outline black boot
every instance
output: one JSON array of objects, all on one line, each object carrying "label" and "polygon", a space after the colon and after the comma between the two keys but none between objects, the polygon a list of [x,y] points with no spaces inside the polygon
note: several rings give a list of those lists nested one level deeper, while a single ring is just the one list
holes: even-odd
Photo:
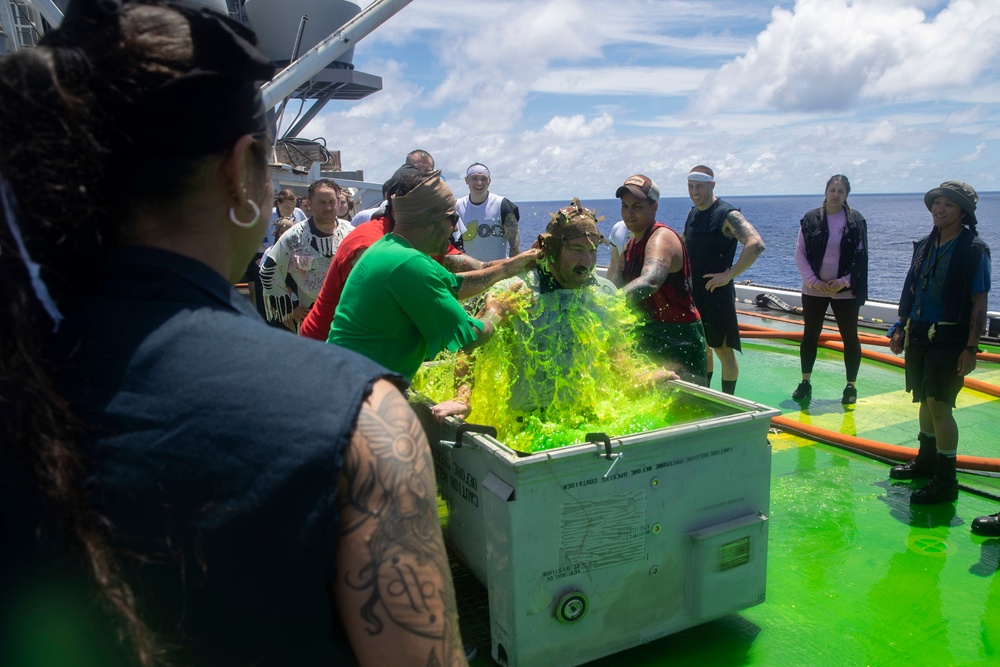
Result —
[{"label": "black boot", "polygon": [[910,462],[892,467],[889,474],[890,479],[903,480],[911,480],[917,478],[930,478],[934,476],[937,465],[936,437],[928,436],[922,433],[918,433],[919,449],[917,454]]},{"label": "black boot", "polygon": [[925,486],[913,492],[910,497],[910,504],[929,505],[956,501],[958,497],[958,487],[956,475],[956,458],[937,454],[937,469],[931,482]]},{"label": "black boot", "polygon": [[971,532],[977,535],[995,537],[1000,535],[1000,513],[977,517],[973,522],[971,528]]}]

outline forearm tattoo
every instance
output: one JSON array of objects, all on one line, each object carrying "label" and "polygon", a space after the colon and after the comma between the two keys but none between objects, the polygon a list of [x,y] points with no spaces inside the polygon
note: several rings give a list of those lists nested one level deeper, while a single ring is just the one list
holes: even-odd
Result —
[{"label": "forearm tattoo", "polygon": [[509,243],[510,249],[510,255],[512,256],[520,252],[519,226],[517,217],[513,213],[509,213],[503,222],[504,234]]},{"label": "forearm tattoo", "polygon": [[442,265],[449,271],[453,273],[458,273],[476,270],[483,268],[485,264],[466,254],[445,254],[442,260]]},{"label": "forearm tattoo", "polygon": [[461,648],[455,601],[450,572],[440,532],[432,459],[421,425],[403,398],[392,391],[378,404],[361,410],[356,433],[368,447],[351,445],[345,454],[344,474],[348,488],[338,495],[342,517],[346,517],[341,531],[345,536],[366,526],[371,532],[367,542],[370,559],[360,570],[342,573],[347,585],[368,595],[360,611],[370,635],[379,635],[390,624],[433,642],[427,665],[449,665]]},{"label": "forearm tattoo", "polygon": [[459,291],[459,298],[462,299],[471,297],[481,293],[493,284],[496,273],[486,273],[478,271],[473,273],[463,274],[463,282]]},{"label": "forearm tattoo", "polygon": [[670,261],[656,257],[647,257],[644,262],[643,268],[640,276],[626,285],[623,289],[628,297],[637,303],[654,294],[662,285],[669,275]]}]

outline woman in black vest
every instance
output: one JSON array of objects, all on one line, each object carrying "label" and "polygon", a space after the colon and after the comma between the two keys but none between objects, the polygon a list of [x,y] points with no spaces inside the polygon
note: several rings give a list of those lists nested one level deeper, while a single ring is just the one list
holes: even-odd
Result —
[{"label": "woman in black vest", "polygon": [[847,176],[837,174],[827,181],[823,205],[805,214],[801,221],[796,250],[796,263],[803,280],[801,300],[805,322],[800,354],[802,380],[791,396],[798,401],[808,400],[812,394],[811,376],[817,353],[818,342],[828,306],[833,310],[844,346],[844,357],[847,384],[842,395],[842,404],[854,404],[857,399],[856,381],[861,359],[861,346],[858,334],[858,314],[867,297],[868,249],[866,221],[860,213],[850,207],[846,201],[851,189]]},{"label": "woman in black vest", "polygon": [[[273,189],[266,162],[273,142],[259,86],[275,72],[248,29],[213,10],[167,1],[73,0],[59,29],[48,32],[39,45],[0,58],[0,633],[4,655],[32,655],[51,643],[80,664],[199,665],[464,664],[454,595],[438,518],[433,462],[422,428],[399,390],[403,378],[346,350],[288,335],[267,326],[232,286],[261,242]],[[50,598],[58,614],[31,612]],[[27,612],[40,624],[21,632]],[[125,647],[107,638],[128,637]]]}]

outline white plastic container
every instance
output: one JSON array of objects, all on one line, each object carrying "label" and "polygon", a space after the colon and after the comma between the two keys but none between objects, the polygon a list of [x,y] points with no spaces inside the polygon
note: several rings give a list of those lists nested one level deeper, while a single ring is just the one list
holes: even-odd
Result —
[{"label": "white plastic container", "polygon": [[441,427],[424,418],[430,435],[440,491],[450,506],[445,539],[488,590],[493,658],[502,665],[556,667],[577,665],[653,640],[763,602],[765,594],[770,475],[769,423],[778,410],[678,381],[670,384],[716,417],[638,434],[564,447],[530,455],[519,454],[488,435],[467,432],[455,441],[460,422],[451,420]]}]

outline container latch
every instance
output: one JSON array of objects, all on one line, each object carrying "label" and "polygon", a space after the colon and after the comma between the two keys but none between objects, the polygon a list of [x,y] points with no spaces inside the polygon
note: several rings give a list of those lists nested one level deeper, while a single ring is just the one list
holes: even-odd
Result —
[{"label": "container latch", "polygon": [[605,447],[605,455],[608,460],[613,460],[610,437],[606,434],[601,432],[595,432],[593,433],[588,433],[584,436],[587,442],[603,443]]}]

